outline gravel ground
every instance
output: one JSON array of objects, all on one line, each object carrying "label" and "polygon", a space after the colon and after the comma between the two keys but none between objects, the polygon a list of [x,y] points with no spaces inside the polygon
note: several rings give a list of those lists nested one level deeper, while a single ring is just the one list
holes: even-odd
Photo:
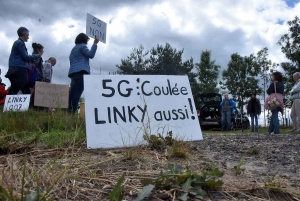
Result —
[{"label": "gravel ground", "polygon": [[273,175],[277,172],[278,176],[296,181],[295,186],[300,186],[300,159],[299,155],[300,151],[300,135],[294,134],[281,134],[277,135],[255,134],[246,134],[230,135],[204,135],[204,139],[205,140],[193,143],[195,148],[199,150],[203,149],[206,153],[208,158],[217,163],[221,164],[224,169],[230,169],[244,158],[245,162],[246,172],[251,172],[252,174],[265,176],[266,175]]},{"label": "gravel ground", "polygon": [[[238,184],[232,188],[246,187],[245,188],[255,185],[259,185],[273,182],[274,185],[280,186],[293,192],[300,192],[300,159],[299,155],[300,151],[300,134],[279,134],[275,135],[259,134],[252,134],[214,134],[204,135],[204,140],[192,143],[193,153],[202,152],[204,156],[201,159],[218,165],[225,172],[224,179],[224,187],[229,186],[233,183]],[[241,167],[245,169],[242,175],[236,177],[234,167],[242,161],[244,159],[244,163]],[[274,198],[270,200],[281,200],[284,198]],[[286,199],[290,201],[294,199]]]}]

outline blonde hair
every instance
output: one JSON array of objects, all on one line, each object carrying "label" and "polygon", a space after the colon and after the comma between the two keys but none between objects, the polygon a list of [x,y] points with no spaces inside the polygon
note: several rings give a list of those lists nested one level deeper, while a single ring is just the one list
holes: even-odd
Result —
[{"label": "blonde hair", "polygon": [[56,61],[56,58],[55,57],[51,57],[47,60],[52,60]]}]

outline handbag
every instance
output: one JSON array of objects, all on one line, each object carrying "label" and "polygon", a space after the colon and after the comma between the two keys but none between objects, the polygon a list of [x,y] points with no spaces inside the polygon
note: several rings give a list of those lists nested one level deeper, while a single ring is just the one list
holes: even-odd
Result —
[{"label": "handbag", "polygon": [[[272,94],[268,95],[270,96],[270,99],[267,104],[267,109],[269,110],[273,110],[277,108],[280,104],[276,97],[272,98]],[[276,82],[274,82],[275,94],[276,92]]]}]

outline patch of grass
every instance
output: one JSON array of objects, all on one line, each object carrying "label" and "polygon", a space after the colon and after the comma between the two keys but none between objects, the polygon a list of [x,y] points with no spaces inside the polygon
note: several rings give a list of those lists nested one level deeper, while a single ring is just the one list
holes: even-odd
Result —
[{"label": "patch of grass", "polygon": [[169,157],[173,157],[188,158],[190,154],[190,147],[186,142],[185,144],[184,140],[173,136],[172,131],[169,131],[165,137],[161,134],[160,133],[157,135],[150,135],[146,134],[144,135],[144,139],[148,142],[148,146],[151,148],[160,150],[167,149],[168,151],[168,155]]},{"label": "patch of grass", "polygon": [[188,200],[197,198],[202,200],[208,193],[204,190],[211,189],[216,189],[222,186],[223,182],[217,179],[223,176],[223,172],[219,171],[219,168],[214,168],[210,171],[203,170],[202,172],[198,173],[193,173],[188,167],[184,168],[177,164],[168,164],[169,170],[165,172],[161,172],[158,179],[154,180],[150,179],[141,180],[141,183],[145,186],[154,185],[155,190],[176,191],[176,195],[179,196],[179,200]]},{"label": "patch of grass", "polygon": [[21,201],[21,200],[30,201],[41,201],[54,200],[55,196],[51,192],[54,187],[58,184],[61,179],[69,169],[70,165],[59,173],[58,177],[52,180],[48,188],[44,189],[44,191],[41,190],[40,187],[39,177],[41,177],[41,172],[38,173],[29,169],[27,166],[27,159],[26,154],[23,160],[22,175],[19,181],[21,182],[19,190],[22,192],[17,192],[15,189],[15,182],[11,182],[11,179],[17,180],[16,178],[17,176],[12,169],[11,173],[10,171],[10,179],[7,179],[5,174],[2,173],[2,178],[3,180],[0,185],[0,200]]},{"label": "patch of grass", "polygon": [[158,149],[163,148],[163,147],[168,145],[172,145],[172,144],[174,140],[173,136],[172,131],[169,131],[165,137],[162,134],[158,133],[157,135],[151,134],[152,135],[146,134],[144,135],[144,139],[148,142],[148,146],[151,148]]},{"label": "patch of grass", "polygon": [[242,160],[235,166],[234,165],[234,169],[235,175],[241,175],[245,170],[245,168],[242,168],[242,165],[245,164],[245,160],[244,159],[240,159]]},{"label": "patch of grass", "polygon": [[132,146],[134,147],[129,147],[125,148],[124,155],[125,159],[128,160],[134,160],[142,157],[140,156],[143,156],[143,148],[140,146]]},{"label": "patch of grass", "polygon": [[205,163],[203,169],[203,171],[211,172],[212,171],[215,169],[218,169],[218,166],[214,164],[209,163]]},{"label": "patch of grass", "polygon": [[276,172],[271,178],[270,175],[265,183],[265,187],[267,187],[270,191],[275,192],[279,192],[283,190],[284,184],[284,179],[276,178],[276,177],[278,173],[278,171],[276,171]]},{"label": "patch of grass", "polygon": [[254,148],[247,148],[247,152],[251,155],[258,155],[260,153],[260,149],[256,147],[252,147]]},{"label": "patch of grass", "polygon": [[110,194],[109,197],[110,201],[122,201],[123,195],[124,186],[122,185],[124,181],[125,177],[124,173],[118,180],[116,185],[113,190]]},{"label": "patch of grass", "polygon": [[175,139],[177,140],[173,140],[171,147],[168,150],[168,155],[171,157],[188,158],[189,158],[190,154],[190,146],[182,140],[181,140]]},{"label": "patch of grass", "polygon": [[11,147],[15,144],[26,146],[31,146],[35,144],[51,148],[54,147],[58,147],[66,145],[68,146],[75,143],[83,143],[85,140],[85,123],[84,119],[76,115],[70,114],[62,110],[58,110],[52,113],[44,111],[36,111],[32,109],[27,110],[29,111],[21,112],[10,112],[0,113],[1,120],[0,121],[0,151],[5,153],[13,151]]}]

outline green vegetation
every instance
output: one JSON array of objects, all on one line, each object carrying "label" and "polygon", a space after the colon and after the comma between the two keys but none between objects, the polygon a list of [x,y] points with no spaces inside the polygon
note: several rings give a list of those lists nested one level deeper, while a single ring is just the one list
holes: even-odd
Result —
[{"label": "green vegetation", "polygon": [[[57,185],[59,181],[69,169],[69,166],[62,171],[60,173],[57,178],[53,181],[50,187],[43,192],[41,192],[39,178],[40,176],[38,172],[34,172],[30,175],[26,175],[28,174],[27,165],[26,167],[27,162],[27,158],[25,154],[23,165],[23,168],[21,182],[21,195],[14,191],[13,182],[12,185],[5,188],[3,185],[3,180],[1,185],[0,186],[0,200],[17,201],[41,201],[54,200],[55,196],[51,195],[51,192],[55,185]],[[28,176],[29,176],[30,180],[28,180]],[[5,178],[1,178],[4,179],[5,182]],[[31,189],[30,191],[28,190]]]},{"label": "green vegetation", "polygon": [[235,166],[234,165],[234,169],[235,175],[241,175],[245,170],[245,168],[241,168],[243,167],[241,166],[245,164],[245,160],[244,159],[240,159],[242,160]]},{"label": "green vegetation", "polygon": [[176,191],[176,195],[179,195],[179,199],[184,201],[189,199],[197,198],[202,199],[208,193],[204,190],[211,189],[216,189],[222,186],[223,182],[217,179],[223,176],[223,173],[218,170],[218,168],[208,169],[203,169],[203,171],[199,173],[194,173],[190,171],[188,167],[184,168],[177,164],[168,164],[168,172],[161,172],[158,179],[154,180],[150,179],[141,180],[141,182],[144,186],[153,185],[153,188],[157,190],[165,190],[171,192]]},{"label": "green vegetation", "polygon": [[198,72],[198,80],[199,78],[198,89],[199,89],[198,93],[205,93],[218,92],[218,88],[217,88],[219,73],[220,66],[215,64],[215,60],[211,60],[211,51],[207,50],[203,51],[202,52],[200,58],[200,62],[195,64],[196,68]]},{"label": "green vegetation", "polygon": [[275,174],[272,176],[268,176],[268,177],[267,181],[265,181],[265,185],[270,191],[279,192],[277,191],[282,191],[283,189],[284,183],[283,185],[284,181],[285,180],[278,178],[276,178],[276,177],[278,173],[278,169]]},{"label": "green vegetation", "polygon": [[124,181],[125,177],[124,173],[118,180],[116,185],[113,190],[110,194],[109,196],[110,200],[111,201],[122,201],[123,195],[124,186],[122,185]]},{"label": "green vegetation", "polygon": [[[140,201],[149,196],[154,189],[159,191],[163,190],[170,193],[175,193],[180,200],[184,201],[195,198],[202,199],[208,194],[205,190],[211,189],[210,190],[216,189],[222,186],[223,182],[217,179],[223,176],[223,173],[219,171],[217,167],[210,165],[206,166],[199,174],[191,172],[188,167],[184,168],[177,164],[168,164],[168,168],[169,170],[165,172],[161,172],[157,179],[145,179],[140,182],[145,186],[138,193],[134,201]],[[117,183],[113,190],[109,195],[110,201],[121,201],[123,197],[123,193],[124,188],[123,183],[125,178],[124,173],[121,178],[119,178]]]},{"label": "green vegetation", "polygon": [[187,158],[190,156],[190,149],[189,145],[182,140],[174,140],[171,146],[168,150],[168,153],[170,157]]},{"label": "green vegetation", "polygon": [[245,101],[251,94],[251,92],[255,92],[260,95],[262,91],[259,85],[259,80],[257,77],[259,74],[261,69],[259,65],[256,63],[254,55],[246,56],[241,56],[237,53],[231,54],[231,59],[228,64],[228,68],[222,72],[222,79],[223,81],[219,83],[222,85],[223,89],[227,88],[229,92],[237,102],[239,107],[241,108],[241,112],[243,113],[243,106],[245,105]]},{"label": "green vegetation", "polygon": [[85,142],[85,126],[84,119],[61,110],[58,110],[54,112],[36,111],[30,109],[30,110],[23,112],[11,112],[1,113],[0,128],[0,151],[6,153],[18,152],[21,147],[25,149],[34,145],[38,145],[42,147],[52,148],[64,146],[70,146],[76,143],[81,143]]},{"label": "green vegetation", "polygon": [[173,157],[184,158],[188,158],[190,154],[190,148],[188,144],[183,141],[185,140],[173,136],[172,131],[169,131],[165,137],[161,134],[160,133],[156,135],[150,135],[146,134],[144,135],[144,139],[148,142],[148,146],[154,149],[163,150],[163,149],[167,149],[168,153],[168,156]]},{"label": "green vegetation", "polygon": [[255,147],[251,148],[248,148],[247,150],[250,155],[258,155],[260,151],[259,148]]}]

